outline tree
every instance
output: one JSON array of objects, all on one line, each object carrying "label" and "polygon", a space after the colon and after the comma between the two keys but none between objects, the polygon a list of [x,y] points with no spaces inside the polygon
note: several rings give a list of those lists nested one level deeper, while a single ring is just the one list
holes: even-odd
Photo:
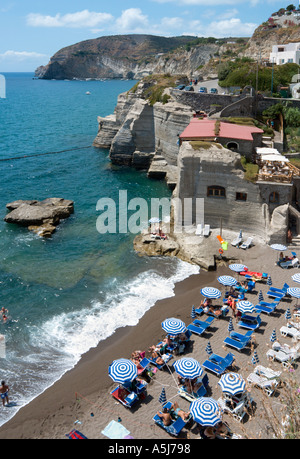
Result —
[{"label": "tree", "polygon": [[292,11],[296,9],[296,7],[292,4],[291,4],[287,6],[286,9],[288,11]]}]

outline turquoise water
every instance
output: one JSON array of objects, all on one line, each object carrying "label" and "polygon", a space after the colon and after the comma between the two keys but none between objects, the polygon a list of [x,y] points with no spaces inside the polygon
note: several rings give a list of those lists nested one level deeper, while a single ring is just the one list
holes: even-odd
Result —
[{"label": "turquoise water", "polygon": [[[0,333],[5,334],[6,358],[0,358],[0,380],[5,379],[10,387],[12,406],[0,411],[0,426],[13,416],[17,410],[40,393],[76,364],[82,354],[113,333],[119,327],[136,324],[141,316],[159,299],[172,296],[175,283],[197,272],[197,268],[173,259],[151,259],[138,257],[132,248],[133,234],[98,234],[96,223],[99,213],[95,207],[100,198],[109,197],[118,203],[119,190],[127,190],[128,198],[142,197],[148,200],[157,197],[171,197],[165,183],[148,179],[145,172],[136,171],[130,168],[112,166],[107,151],[91,147],[98,130],[97,117],[113,113],[119,94],[128,90],[135,84],[131,81],[45,81],[32,79],[33,74],[6,74],[6,99],[0,99],[0,300],[0,305],[9,309],[9,323],[0,323]],[[74,201],[75,212],[71,217],[61,223],[51,239],[42,239],[23,228],[5,223],[6,204],[17,199],[44,199],[48,197],[62,197]],[[62,153],[18,159],[1,160],[64,150],[72,150]]]}]

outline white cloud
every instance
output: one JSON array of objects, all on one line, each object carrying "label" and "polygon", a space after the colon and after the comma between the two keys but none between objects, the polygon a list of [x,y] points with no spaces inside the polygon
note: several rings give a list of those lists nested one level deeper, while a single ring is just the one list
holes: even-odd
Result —
[{"label": "white cloud", "polygon": [[130,8],[123,11],[121,15],[116,21],[116,25],[118,32],[126,32],[135,33],[139,31],[142,33],[148,33],[147,29],[149,26],[148,17],[142,13],[141,9],[137,8]]},{"label": "white cloud", "polygon": [[35,27],[62,27],[79,28],[90,27],[94,28],[102,24],[105,24],[113,19],[112,15],[108,13],[101,13],[91,12],[88,10],[84,10],[79,12],[62,15],[59,13],[54,16],[44,15],[37,13],[31,13],[27,15],[27,25]]},{"label": "white cloud", "polygon": [[47,55],[35,52],[20,51],[8,50],[7,51],[1,54],[0,55],[0,59],[3,60],[10,59],[21,61],[35,59],[39,59],[49,57]]},{"label": "white cloud", "polygon": [[208,24],[204,24],[197,20],[189,22],[189,34],[195,34],[198,36],[202,36],[206,37],[211,36],[218,38],[229,37],[229,36],[236,37],[248,37],[252,35],[258,24],[250,23],[244,23],[238,18],[231,18],[218,21],[214,21]]}]

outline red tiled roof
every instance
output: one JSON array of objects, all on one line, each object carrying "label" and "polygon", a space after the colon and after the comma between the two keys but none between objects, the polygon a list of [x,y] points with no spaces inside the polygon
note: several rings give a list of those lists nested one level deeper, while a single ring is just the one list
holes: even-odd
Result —
[{"label": "red tiled roof", "polygon": [[219,131],[217,135],[215,133],[215,126],[216,120],[202,119],[193,118],[190,123],[179,136],[181,140],[194,140],[204,138],[227,138],[253,141],[252,133],[262,133],[264,131],[254,126],[246,126],[234,124],[232,123],[220,122],[219,127]]}]

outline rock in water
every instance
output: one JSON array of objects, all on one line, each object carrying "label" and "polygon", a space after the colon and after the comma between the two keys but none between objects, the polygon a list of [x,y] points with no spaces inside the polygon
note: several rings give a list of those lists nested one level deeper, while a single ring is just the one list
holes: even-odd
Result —
[{"label": "rock in water", "polygon": [[12,223],[28,227],[28,229],[33,231],[43,237],[51,237],[61,219],[68,218],[74,211],[74,205],[73,201],[60,198],[49,198],[42,201],[32,200],[18,200],[7,204],[6,206],[9,212],[4,219],[5,222]]}]

